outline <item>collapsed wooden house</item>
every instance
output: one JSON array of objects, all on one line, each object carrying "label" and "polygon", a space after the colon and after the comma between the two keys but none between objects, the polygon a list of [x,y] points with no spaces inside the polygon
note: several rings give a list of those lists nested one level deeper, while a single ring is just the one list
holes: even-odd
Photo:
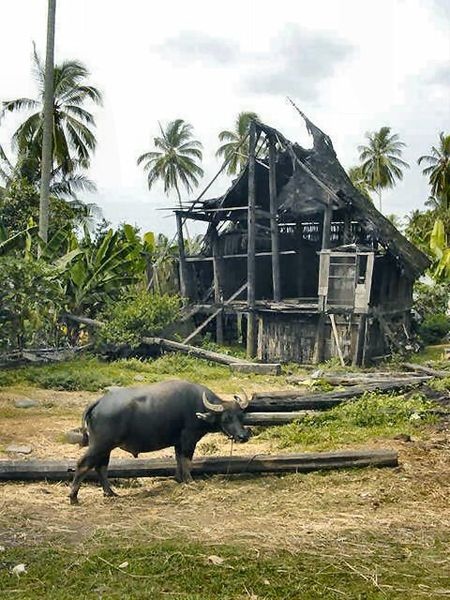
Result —
[{"label": "collapsed wooden house", "polygon": [[[235,341],[241,336],[246,339],[247,355],[265,361],[319,362],[336,356],[356,364],[365,363],[377,355],[383,355],[410,338],[413,283],[429,265],[426,256],[414,246],[377,210],[372,202],[354,187],[337,158],[330,138],[302,114],[313,140],[313,148],[306,149],[286,139],[279,131],[260,122],[251,123],[248,164],[222,197],[195,203],[188,209],[176,211],[179,247],[180,286],[199,325],[197,332],[211,328],[218,342]],[[183,240],[183,222],[187,219],[206,221],[208,225],[201,254],[186,256]]]}]

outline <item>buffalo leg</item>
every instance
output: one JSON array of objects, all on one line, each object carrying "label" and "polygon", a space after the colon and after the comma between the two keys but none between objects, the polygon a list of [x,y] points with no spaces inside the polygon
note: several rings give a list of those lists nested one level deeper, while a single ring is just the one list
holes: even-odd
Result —
[{"label": "buffalo leg", "polygon": [[118,495],[111,487],[107,476],[107,472],[110,455],[109,453],[103,456],[101,460],[101,464],[97,464],[95,467],[100,482],[104,492],[104,496],[109,497],[114,497]]},{"label": "buffalo leg", "polygon": [[78,504],[78,492],[83,481],[86,477],[89,471],[95,467],[102,465],[102,459],[105,455],[104,451],[100,455],[99,452],[89,448],[82,458],[78,461],[69,496],[71,504]]},{"label": "buffalo leg", "polygon": [[177,464],[176,470],[176,474],[175,478],[177,482],[182,483],[192,483],[193,479],[191,475],[192,459],[195,449],[196,443],[192,444],[183,444],[183,442],[180,446],[176,445],[175,449]]}]

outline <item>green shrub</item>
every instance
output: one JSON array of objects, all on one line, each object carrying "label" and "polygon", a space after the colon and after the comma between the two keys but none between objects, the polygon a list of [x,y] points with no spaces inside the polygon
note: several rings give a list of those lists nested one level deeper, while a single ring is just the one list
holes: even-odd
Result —
[{"label": "green shrub", "polygon": [[181,304],[179,296],[150,294],[146,291],[140,291],[126,296],[103,311],[101,318],[105,323],[97,335],[98,341],[102,344],[127,345],[134,349],[139,346],[144,336],[153,336],[158,334],[178,317]]},{"label": "green shrub", "polygon": [[450,332],[450,318],[446,314],[438,313],[426,317],[419,327],[419,334],[425,344],[433,344],[441,342],[445,336]]}]

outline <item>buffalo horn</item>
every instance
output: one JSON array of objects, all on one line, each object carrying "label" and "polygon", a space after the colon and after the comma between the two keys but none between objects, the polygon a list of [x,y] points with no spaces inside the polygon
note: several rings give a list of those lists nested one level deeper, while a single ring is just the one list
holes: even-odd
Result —
[{"label": "buffalo horn", "polygon": [[202,398],[205,408],[212,412],[223,412],[225,407],[221,404],[217,404],[209,402],[209,401],[205,392],[204,391]]},{"label": "buffalo horn", "polygon": [[236,395],[235,397],[238,403],[243,410],[245,410],[248,406],[250,401],[248,397],[248,396],[244,390],[242,390],[242,393],[243,397],[241,398],[242,397]]}]

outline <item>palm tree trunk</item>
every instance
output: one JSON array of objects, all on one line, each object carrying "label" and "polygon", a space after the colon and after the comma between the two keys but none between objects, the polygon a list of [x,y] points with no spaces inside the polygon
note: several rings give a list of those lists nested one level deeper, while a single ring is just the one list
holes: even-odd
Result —
[{"label": "palm tree trunk", "polygon": [[47,44],[46,49],[45,77],[44,84],[43,131],[40,196],[39,225],[39,234],[42,240],[46,242],[48,235],[49,211],[49,190],[52,162],[53,114],[54,78],[54,58],[55,24],[56,0],[48,0]]}]

